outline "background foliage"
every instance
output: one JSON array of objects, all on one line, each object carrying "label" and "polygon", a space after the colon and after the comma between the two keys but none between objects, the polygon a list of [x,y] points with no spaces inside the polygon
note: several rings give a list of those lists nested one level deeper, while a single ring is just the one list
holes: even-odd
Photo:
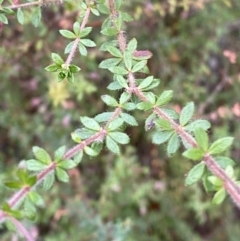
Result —
[{"label": "background foliage", "polygon": [[[184,176],[193,165],[183,157],[180,152],[169,158],[166,154],[164,145],[159,147],[150,143],[151,133],[145,133],[144,126],[145,116],[140,112],[136,111],[135,115],[139,121],[140,127],[128,128],[127,132],[131,139],[131,145],[125,148],[121,156],[116,156],[106,151],[96,158],[85,157],[79,167],[70,171],[71,184],[56,183],[48,193],[41,193],[47,208],[40,208],[38,217],[34,224],[26,223],[30,231],[36,235],[37,239],[50,241],[61,240],[125,240],[129,241],[216,240],[238,240],[240,233],[239,225],[240,211],[228,200],[220,208],[211,205],[211,196],[207,195],[200,184],[184,188]],[[42,70],[51,62],[51,51],[64,55],[64,49],[68,41],[60,35],[59,29],[71,29],[79,10],[79,1],[66,1],[63,5],[42,6],[42,20],[39,27],[35,28],[30,22],[32,8],[24,10],[25,17],[23,26],[19,24],[14,16],[9,19],[9,25],[4,25],[1,31],[0,62],[1,71],[0,96],[1,113],[0,118],[0,148],[1,182],[15,174],[15,168],[21,160],[32,157],[31,146],[42,146],[50,153],[63,144],[72,145],[70,133],[79,127],[79,116],[93,116],[108,109],[99,97],[107,92],[106,87],[112,80],[108,71],[98,69],[98,65],[105,57],[105,53],[99,52],[98,48],[91,48],[87,57],[75,56],[74,64],[81,66],[82,71],[76,74],[74,85],[66,82],[57,83],[56,75]],[[240,37],[240,4],[239,0],[205,1],[177,0],[148,1],[134,0],[124,2],[124,9],[136,19],[126,26],[126,33],[129,39],[133,37],[138,39],[139,49],[149,49],[153,54],[149,67],[151,74],[161,79],[161,89],[155,91],[159,94],[164,89],[173,89],[175,94],[171,103],[178,112],[190,99],[195,102],[198,117],[210,120],[212,125],[209,135],[212,140],[222,136],[230,135],[235,137],[233,147],[229,153],[239,166],[240,154],[240,103],[238,95],[240,91],[239,55]],[[99,34],[103,19],[91,16],[88,26],[94,27],[90,36],[99,46],[107,39]],[[1,240],[12,240],[13,234],[2,227],[1,232]],[[8,190],[1,184],[1,202],[8,197]]]}]

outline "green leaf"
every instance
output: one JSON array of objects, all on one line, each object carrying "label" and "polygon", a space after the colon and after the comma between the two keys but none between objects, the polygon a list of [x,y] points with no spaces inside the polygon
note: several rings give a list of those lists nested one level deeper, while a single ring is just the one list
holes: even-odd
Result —
[{"label": "green leaf", "polygon": [[74,133],[78,136],[79,136],[80,139],[86,139],[90,137],[96,133],[96,131],[90,130],[86,128],[81,128],[74,131]]},{"label": "green leaf", "polygon": [[108,36],[113,36],[118,34],[118,30],[116,28],[110,27],[108,28],[106,28],[101,31],[102,34]]},{"label": "green leaf", "polygon": [[107,47],[107,50],[114,56],[120,58],[124,57],[123,56],[120,50],[117,48],[111,45]]},{"label": "green leaf", "polygon": [[100,14],[98,10],[94,8],[91,8],[91,12],[96,16],[99,16]]},{"label": "green leaf", "polygon": [[204,129],[200,128],[196,128],[194,132],[195,137],[198,144],[201,149],[205,152],[208,150],[208,136]]},{"label": "green leaf", "polygon": [[35,171],[39,172],[37,171],[42,171],[46,169],[47,167],[47,165],[43,163],[38,161],[39,160],[30,159],[32,160],[28,160],[26,161],[27,169],[31,171]]},{"label": "green leaf", "polygon": [[169,140],[170,136],[171,137],[173,133],[172,131],[163,131],[161,132],[156,132],[153,134],[152,141],[153,143],[159,145]]},{"label": "green leaf", "polygon": [[24,15],[21,9],[22,8],[18,8],[17,13],[17,18],[19,23],[23,25],[24,23]]},{"label": "green leaf", "polygon": [[144,94],[147,99],[150,103],[154,105],[156,101],[156,96],[151,92],[145,92]]},{"label": "green leaf", "polygon": [[123,57],[125,65],[128,70],[131,70],[132,66],[132,53],[130,51],[126,50],[124,53]]},{"label": "green leaf", "polygon": [[52,60],[57,64],[60,65],[64,64],[64,62],[62,58],[57,54],[56,53],[52,53],[51,58],[52,56]]},{"label": "green leaf", "polygon": [[196,120],[192,122],[184,127],[184,129],[189,131],[193,131],[197,128],[201,128],[205,130],[208,130],[211,126],[210,122],[206,120]]},{"label": "green leaf", "polygon": [[71,159],[67,159],[67,160],[62,161],[58,163],[58,167],[61,167],[63,169],[67,169],[65,170],[71,169],[75,167],[76,167],[76,163],[72,160]]},{"label": "green leaf", "polygon": [[51,163],[51,158],[49,154],[43,149],[39,147],[35,146],[32,149],[33,152],[35,157],[37,158],[37,160],[43,163],[48,165],[49,164]]},{"label": "green leaf", "polygon": [[153,76],[148,76],[150,77],[145,78],[140,84],[138,87],[142,90],[147,87],[153,82],[154,78]]},{"label": "green leaf", "polygon": [[5,23],[3,24],[8,24],[8,20],[4,14],[0,14],[0,22]]},{"label": "green leaf", "polygon": [[226,138],[222,138],[214,142],[210,147],[208,151],[210,155],[215,155],[223,152],[227,149],[232,145],[233,141],[234,138],[230,137],[224,137]]},{"label": "green leaf", "polygon": [[159,128],[160,126],[161,131],[162,130],[168,131],[173,129],[170,122],[164,119],[157,119],[156,118],[155,123]]},{"label": "green leaf", "polygon": [[96,156],[100,153],[97,152],[93,149],[87,146],[85,146],[84,151],[85,151],[87,155],[92,156]]},{"label": "green leaf", "polygon": [[120,154],[120,149],[118,145],[111,137],[107,136],[106,137],[106,145],[109,150],[116,154]]},{"label": "green leaf", "polygon": [[126,79],[121,75],[116,75],[116,78],[118,82],[122,87],[127,88],[128,88],[128,84]]},{"label": "green leaf", "polygon": [[32,24],[36,27],[39,25],[41,18],[42,14],[41,11],[41,7],[35,7],[35,8],[32,14],[32,18],[31,20]]},{"label": "green leaf", "polygon": [[[121,62],[121,59],[119,58],[108,58],[110,59],[103,60],[99,65],[100,68],[107,69],[111,67],[113,67],[117,65]],[[120,76],[122,77],[121,74]]]},{"label": "green leaf", "polygon": [[80,71],[81,70],[78,66],[71,64],[73,65],[69,65],[69,69],[71,73],[76,73]]},{"label": "green leaf", "polygon": [[59,30],[60,34],[65,37],[69,39],[76,39],[76,35],[72,32],[68,30]]},{"label": "green leaf", "polygon": [[192,160],[200,160],[204,157],[204,153],[203,150],[202,150],[198,148],[193,148],[186,150],[183,154],[183,156]]},{"label": "green leaf", "polygon": [[58,75],[58,80],[59,82],[62,81],[66,78],[66,73],[63,71],[61,71]]},{"label": "green leaf", "polygon": [[136,104],[132,103],[128,103],[130,102],[122,104],[122,108],[127,110],[130,111],[137,109],[136,108]]},{"label": "green leaf", "polygon": [[167,90],[169,91],[164,91],[157,100],[156,105],[158,106],[162,106],[166,104],[171,100],[173,96],[173,91],[171,90]]},{"label": "green leaf", "polygon": [[42,206],[43,208],[44,204],[44,201],[40,195],[36,192],[34,191],[32,191],[28,193],[28,196],[31,201],[37,206]]},{"label": "green leaf", "polygon": [[69,182],[69,177],[66,171],[59,167],[57,167],[56,170],[56,175],[59,181],[66,182],[64,183]]},{"label": "green leaf", "polygon": [[43,183],[43,188],[44,190],[48,190],[52,187],[55,180],[55,175],[53,170],[51,173],[50,173],[44,178]]},{"label": "green leaf", "polygon": [[215,190],[217,188],[218,189],[223,186],[223,184],[222,180],[221,180],[215,176],[210,176],[207,178],[209,182],[215,186]]},{"label": "green leaf", "polygon": [[66,146],[61,146],[61,147],[57,149],[54,153],[54,161],[57,162],[61,160],[62,160],[63,157],[66,151]]},{"label": "green leaf", "polygon": [[84,56],[87,56],[87,50],[85,46],[80,42],[79,41],[78,47],[80,54]]},{"label": "green leaf", "polygon": [[138,124],[135,118],[132,116],[126,113],[121,113],[120,115],[121,117],[124,121],[125,122],[130,125],[133,126],[138,126]]},{"label": "green leaf", "polygon": [[102,4],[97,4],[97,7],[100,12],[104,14],[108,14],[108,16],[110,12],[109,11],[108,7],[106,5]]},{"label": "green leaf", "polygon": [[234,170],[232,166],[227,166],[227,168],[225,170],[226,174],[232,179],[236,179],[234,177]]},{"label": "green leaf", "polygon": [[100,123],[105,122],[107,122],[112,116],[114,112],[105,112],[103,113],[99,114],[93,118],[95,119],[95,120]]},{"label": "green leaf", "polygon": [[214,158],[217,163],[224,169],[228,166],[234,166],[235,164],[235,162],[231,159],[227,157],[222,156],[218,156]]},{"label": "green leaf", "polygon": [[124,75],[128,74],[128,71],[122,67],[116,66],[114,67],[110,67],[109,70],[110,71],[115,74],[120,75]]},{"label": "green leaf", "polygon": [[131,52],[132,53],[136,50],[137,46],[137,40],[134,38],[130,40],[127,46],[127,50]]},{"label": "green leaf", "polygon": [[178,113],[174,110],[173,109],[165,108],[161,108],[161,111],[165,113],[164,114],[168,116],[168,117],[172,119],[176,119],[176,121],[179,117]]},{"label": "green leaf", "polygon": [[215,194],[212,200],[212,203],[216,205],[217,205],[221,204],[224,200],[226,196],[226,192],[224,188],[222,188],[218,190]]},{"label": "green leaf", "polygon": [[73,160],[76,164],[77,165],[81,162],[83,155],[83,151],[80,151],[75,155]]},{"label": "green leaf", "polygon": [[25,197],[24,206],[24,210],[26,214],[26,215],[30,220],[34,220],[36,215],[36,208],[32,201],[31,201],[29,197],[27,197],[26,199]]},{"label": "green leaf", "polygon": [[113,131],[116,130],[123,125],[124,122],[122,118],[118,118],[110,122],[107,128],[109,131]]},{"label": "green leaf", "polygon": [[123,88],[117,81],[115,81],[111,83],[107,86],[107,89],[112,90],[119,90]]},{"label": "green leaf", "polygon": [[73,41],[69,43],[65,48],[64,53],[66,54],[71,52],[74,45],[74,42],[76,41]]},{"label": "green leaf", "polygon": [[123,92],[120,97],[119,102],[121,105],[125,103],[131,98],[131,94],[126,92]]},{"label": "green leaf", "polygon": [[189,121],[192,117],[194,112],[194,104],[195,103],[191,102],[189,103],[182,109],[179,120],[181,126],[185,126]]},{"label": "green leaf", "polygon": [[129,136],[127,134],[120,132],[111,132],[107,135],[109,136],[115,141],[120,144],[128,144],[130,140]]},{"label": "green leaf", "polygon": [[109,106],[116,107],[118,106],[118,102],[111,96],[107,95],[102,95],[101,98],[104,102],[105,103]]},{"label": "green leaf", "polygon": [[205,164],[202,162],[198,164],[193,167],[189,172],[186,179],[185,180],[185,184],[186,186],[191,185],[195,183],[201,179],[204,173],[205,168]]},{"label": "green leaf", "polygon": [[147,63],[147,61],[145,60],[143,60],[139,62],[135,65],[134,66],[132,69],[133,74],[134,73],[139,71],[143,69],[143,68]]},{"label": "green leaf", "polygon": [[80,42],[84,45],[88,47],[95,47],[96,45],[97,44],[93,41],[89,39],[81,39]]},{"label": "green leaf", "polygon": [[80,119],[83,125],[87,128],[91,130],[98,131],[102,128],[100,126],[94,119],[87,117],[80,117]]},{"label": "green leaf", "polygon": [[92,31],[92,27],[88,27],[84,28],[82,31],[81,29],[80,36],[81,38],[85,37],[87,35]]},{"label": "green leaf", "polygon": [[37,181],[37,177],[35,176],[29,176],[26,181],[26,184],[30,186],[36,185],[35,184]]},{"label": "green leaf", "polygon": [[75,22],[73,25],[73,30],[75,34],[75,35],[79,36],[80,32],[80,23],[79,22]]},{"label": "green leaf", "polygon": [[152,109],[154,105],[152,103],[148,102],[142,102],[137,104],[137,109],[143,110],[146,111]]},{"label": "green leaf", "polygon": [[3,183],[5,184],[5,186],[9,187],[7,188],[17,189],[21,189],[24,185],[25,184],[18,182],[20,181],[7,181]]},{"label": "green leaf", "polygon": [[175,132],[171,137],[168,142],[167,148],[167,152],[170,157],[173,154],[179,149],[180,145],[180,141],[178,136]]},{"label": "green leaf", "polygon": [[48,66],[45,68],[46,71],[51,72],[55,72],[59,70],[60,69],[62,68],[57,64],[53,64]]},{"label": "green leaf", "polygon": [[[111,45],[112,46],[114,47],[118,45],[118,41],[116,40],[112,40],[110,41],[104,42],[101,46],[99,50],[102,51],[108,51],[108,49]],[[121,56],[122,58],[122,55]]]}]

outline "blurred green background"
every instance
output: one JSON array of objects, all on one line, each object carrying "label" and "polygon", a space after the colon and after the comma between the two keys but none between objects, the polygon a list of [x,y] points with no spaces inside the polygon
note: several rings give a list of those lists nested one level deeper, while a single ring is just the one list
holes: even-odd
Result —
[{"label": "blurred green background", "polygon": [[[24,221],[24,226],[40,241],[136,241],[211,241],[238,241],[240,236],[240,211],[229,198],[220,207],[211,205],[211,195],[205,193],[200,183],[190,187],[184,187],[184,178],[192,166],[191,162],[183,158],[180,152],[171,157],[167,157],[164,145],[159,147],[151,144],[151,132],[144,132],[144,121],[149,114],[137,111],[133,114],[139,122],[139,127],[126,128],[132,142],[123,149],[119,157],[105,150],[96,158],[89,159],[86,155],[79,167],[70,171],[71,183],[65,184],[56,182],[53,188],[47,193],[39,190],[47,206],[39,210],[39,215],[34,223]],[[81,72],[75,75],[75,83],[57,82],[57,75],[45,72],[43,68],[51,63],[51,52],[59,53],[65,60],[64,49],[68,41],[59,34],[59,29],[72,29],[72,25],[78,18],[80,0],[42,7],[42,20],[40,26],[36,28],[30,23],[31,9],[23,10],[25,15],[25,26],[20,25],[14,16],[10,16],[9,25],[4,25],[0,37],[0,67],[1,71],[0,92],[0,163],[1,171],[0,198],[2,202],[12,193],[3,186],[3,180],[13,176],[19,161],[33,157],[31,151],[32,146],[41,146],[51,153],[61,145],[74,146],[70,133],[79,127],[79,116],[93,116],[109,109],[102,102],[100,96],[110,92],[105,88],[113,80],[109,71],[98,69],[98,64],[107,56],[97,48],[90,49],[87,58],[76,53],[73,63],[81,67]],[[126,35],[128,40],[134,37],[138,40],[138,50],[151,50],[153,55],[148,64],[151,74],[161,79],[161,86],[155,90],[156,95],[167,89],[173,89],[175,94],[171,106],[178,111],[189,101],[194,101],[196,106],[195,118],[205,118],[213,124],[209,134],[211,140],[226,136],[234,136],[235,140],[232,148],[228,154],[240,165],[240,48],[240,0],[133,0],[124,2],[123,9],[133,17],[134,21],[125,26]],[[91,16],[87,25],[94,27],[90,37],[97,43],[98,47],[108,39],[99,34],[104,17]],[[15,234],[3,227],[0,231],[1,240],[16,240]]]}]

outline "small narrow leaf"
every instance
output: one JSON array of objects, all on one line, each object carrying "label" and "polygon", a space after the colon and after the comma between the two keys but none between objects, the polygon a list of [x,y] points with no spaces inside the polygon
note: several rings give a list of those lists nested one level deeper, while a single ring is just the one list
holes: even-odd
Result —
[{"label": "small narrow leaf", "polygon": [[153,82],[154,78],[153,76],[148,76],[150,77],[145,78],[140,84],[138,87],[143,90],[143,89],[147,87]]},{"label": "small narrow leaf", "polygon": [[61,147],[57,149],[54,153],[54,160],[57,162],[62,159],[66,151],[66,146],[61,146]]},{"label": "small narrow leaf", "polygon": [[121,58],[123,57],[121,51],[117,48],[111,45],[107,47],[107,49],[112,55],[116,57]]},{"label": "small narrow leaf", "polygon": [[109,150],[116,154],[120,154],[120,149],[118,145],[111,137],[107,136],[106,137],[106,145]]},{"label": "small narrow leaf", "polygon": [[[103,60],[99,65],[100,68],[107,69],[111,67],[113,67],[117,65],[121,62],[121,59],[119,58],[108,58],[110,59]],[[121,74],[120,76],[122,77]]]},{"label": "small narrow leaf", "polygon": [[38,171],[36,172],[40,171],[44,171],[42,170],[46,169],[47,165],[43,163],[33,159],[29,160],[26,161],[27,169],[31,171]]},{"label": "small narrow leaf", "polygon": [[159,145],[169,140],[169,139],[173,133],[172,131],[164,131],[160,132],[156,132],[153,134],[152,141],[153,143]]},{"label": "small narrow leaf", "polygon": [[110,122],[107,128],[109,131],[117,130],[118,128],[122,126],[124,122],[122,118],[118,118]]},{"label": "small narrow leaf", "polygon": [[201,128],[205,130],[208,130],[211,126],[210,122],[206,120],[196,120],[192,122],[184,127],[184,129],[189,131],[193,131],[197,128]]},{"label": "small narrow leaf", "polygon": [[91,130],[98,131],[102,128],[100,126],[94,119],[87,117],[80,117],[80,119],[83,125],[87,128]]},{"label": "small narrow leaf", "polygon": [[221,204],[224,200],[226,196],[226,192],[224,188],[222,188],[218,190],[215,194],[212,200],[212,203],[217,205]]},{"label": "small narrow leaf", "polygon": [[231,159],[227,157],[221,156],[217,156],[216,158],[215,156],[215,161],[224,169],[228,166],[234,166],[235,164],[235,162]]},{"label": "small narrow leaf", "polygon": [[124,53],[123,58],[124,56],[124,61],[125,65],[128,70],[131,70],[132,66],[132,56],[131,52],[126,50]]},{"label": "small narrow leaf", "polygon": [[120,75],[124,75],[128,74],[128,71],[122,67],[116,66],[114,67],[110,67],[109,70],[110,71],[115,74]]},{"label": "small narrow leaf", "polygon": [[67,159],[67,160],[62,161],[58,163],[58,167],[62,167],[61,168],[66,170],[71,169],[75,167],[76,167],[76,163],[72,160],[71,159]]},{"label": "small narrow leaf", "polygon": [[38,160],[43,163],[46,164],[50,164],[51,162],[51,158],[49,154],[43,149],[36,146],[35,145],[32,149],[32,150],[34,154],[37,159]]},{"label": "small narrow leaf", "polygon": [[89,39],[81,39],[80,42],[84,45],[88,47],[95,47],[96,45],[97,44],[93,41]]},{"label": "small narrow leaf", "polygon": [[204,129],[200,128],[196,128],[194,132],[195,137],[197,142],[199,146],[203,151],[207,151],[208,147],[208,136]]},{"label": "small narrow leaf", "polygon": [[65,37],[69,39],[75,39],[76,37],[76,35],[72,32],[68,30],[59,30],[60,34]]},{"label": "small narrow leaf", "polygon": [[130,99],[131,95],[130,93],[124,92],[123,92],[120,97],[119,102],[121,105],[125,103]]},{"label": "small narrow leaf", "polygon": [[181,126],[185,126],[189,121],[192,117],[194,112],[194,104],[195,103],[191,102],[189,103],[182,109],[179,120]]},{"label": "small narrow leaf", "polygon": [[64,63],[63,59],[57,54],[56,53],[52,53],[51,58],[52,56],[52,59],[56,64],[61,65]]},{"label": "small narrow leaf", "polygon": [[84,28],[82,31],[81,29],[80,36],[81,38],[85,37],[87,35],[91,32],[92,28],[93,27],[88,27]]},{"label": "small narrow leaf", "polygon": [[208,151],[210,155],[215,155],[223,152],[227,149],[232,145],[233,141],[234,138],[230,137],[224,137],[226,138],[222,138],[214,142],[210,147]]},{"label": "small narrow leaf", "polygon": [[116,142],[120,144],[128,144],[130,139],[129,138],[127,134],[120,132],[110,132],[108,135]]},{"label": "small narrow leaf", "polygon": [[117,107],[118,105],[118,103],[112,96],[108,95],[102,95],[101,98],[108,106]]},{"label": "small narrow leaf", "polygon": [[69,182],[69,177],[66,171],[59,167],[57,167],[56,170],[56,175],[59,181],[66,182],[64,183]]},{"label": "small narrow leaf", "polygon": [[173,154],[179,149],[180,145],[180,141],[178,135],[175,133],[174,133],[169,140],[167,147],[167,152],[170,157]]},{"label": "small narrow leaf", "polygon": [[193,148],[186,150],[183,154],[183,156],[192,160],[200,160],[204,157],[204,153],[201,149],[197,148]]},{"label": "small narrow leaf", "polygon": [[135,118],[129,114],[125,113],[121,113],[120,115],[121,117],[124,121],[125,122],[130,125],[133,126],[138,126],[138,124]]},{"label": "small narrow leaf", "polygon": [[148,102],[142,102],[137,104],[137,109],[143,110],[146,111],[152,109],[154,105],[152,103]]},{"label": "small narrow leaf", "polygon": [[173,91],[171,90],[167,90],[169,91],[164,91],[157,100],[156,105],[158,106],[162,106],[166,104],[171,100],[173,96]]},{"label": "small narrow leaf", "polygon": [[135,65],[134,66],[132,69],[133,74],[134,73],[139,71],[143,69],[147,63],[147,61],[145,60],[143,60],[139,62]]},{"label": "small narrow leaf", "polygon": [[93,149],[88,146],[87,145],[84,149],[85,153],[90,156],[96,156],[100,153],[97,152]]},{"label": "small narrow leaf", "polygon": [[121,75],[117,75],[116,78],[118,82],[122,87],[127,88],[128,88],[128,84],[126,79]]},{"label": "small narrow leaf", "polygon": [[132,53],[136,50],[137,46],[137,40],[134,38],[130,40],[127,46],[127,50],[131,52]]},{"label": "small narrow leaf", "polygon": [[44,190],[48,190],[52,187],[55,180],[55,178],[54,171],[53,171],[50,173],[44,178],[43,183],[43,188]]},{"label": "small narrow leaf", "polygon": [[193,167],[189,172],[186,179],[185,180],[185,185],[191,185],[195,183],[201,179],[204,173],[205,168],[205,164],[202,162],[198,164]]},{"label": "small narrow leaf", "polygon": [[17,13],[17,18],[19,23],[23,25],[24,21],[24,15],[21,9],[22,8],[18,8]]}]

